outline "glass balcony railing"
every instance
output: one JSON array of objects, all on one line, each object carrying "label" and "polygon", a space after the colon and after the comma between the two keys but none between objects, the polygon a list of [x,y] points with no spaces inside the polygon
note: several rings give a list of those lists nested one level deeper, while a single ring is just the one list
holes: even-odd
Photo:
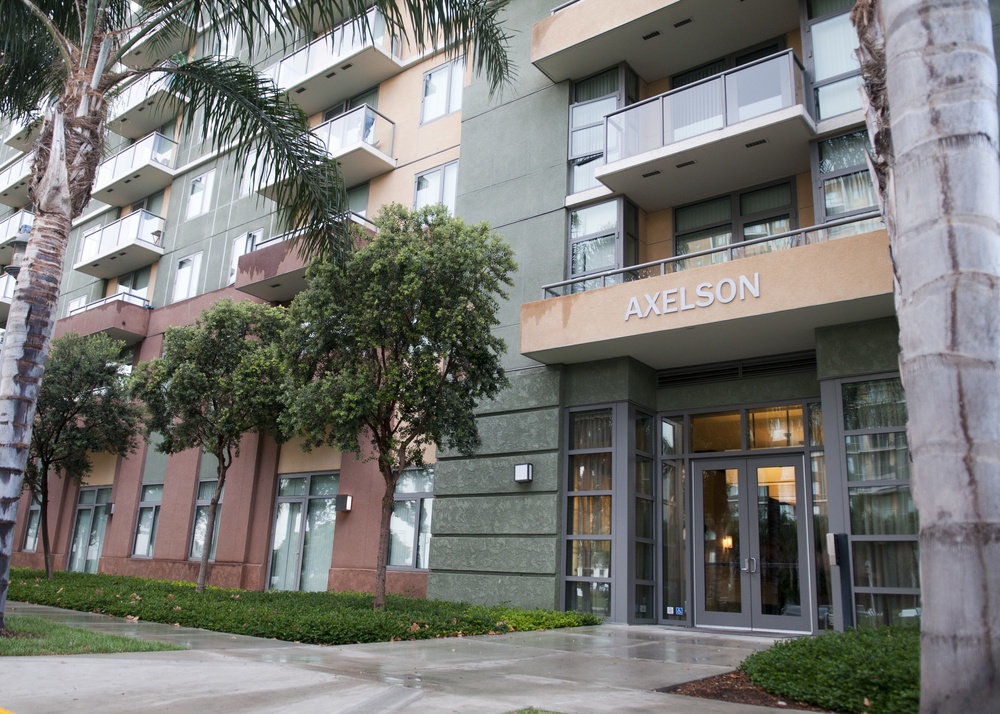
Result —
[{"label": "glass balcony railing", "polygon": [[562,296],[678,272],[685,270],[828,241],[884,229],[884,224],[878,211],[872,211],[827,223],[681,255],[638,265],[586,275],[543,286],[543,299]]},{"label": "glass balcony railing", "polygon": [[111,253],[125,246],[140,242],[160,247],[165,220],[145,210],[138,210],[123,218],[85,236],[84,237],[78,262],[87,262]]},{"label": "glass balcony railing", "polygon": [[[371,46],[389,50],[394,56],[398,56],[383,15],[374,7],[362,18],[357,18],[343,23],[325,35],[266,69],[263,74],[272,77],[279,88],[286,91],[308,77],[336,65],[366,47]],[[365,21],[369,29],[366,33]]]},{"label": "glass balcony railing", "polygon": [[87,304],[69,311],[70,316],[76,315],[99,307],[113,302],[120,301],[148,309],[152,309],[152,305],[148,300],[143,297],[125,292],[121,292]]},{"label": "glass balcony railing", "polygon": [[177,143],[158,133],[153,133],[133,144],[101,163],[98,169],[94,191],[107,186],[127,177],[138,168],[151,163],[157,164],[169,169],[173,168]]},{"label": "glass balcony railing", "polygon": [[24,210],[20,210],[9,217],[0,221],[0,246],[19,236],[27,239],[34,221],[35,215],[30,211]]},{"label": "glass balcony railing", "polygon": [[606,117],[607,163],[629,158],[678,142],[756,118],[769,113],[804,103],[804,68],[791,49],[783,52],[685,86],[623,109]]},{"label": "glass balcony railing", "polygon": [[3,274],[0,278],[0,301],[9,302],[12,300],[16,280],[12,275]]},{"label": "glass balcony railing", "polygon": [[332,119],[311,130],[325,145],[329,154],[335,157],[346,149],[361,143],[366,143],[391,157],[394,132],[394,123],[369,106],[365,105]]},{"label": "glass balcony railing", "polygon": [[[147,74],[129,85],[114,99],[108,115],[112,120],[119,117],[134,108],[142,104],[150,97],[161,91],[167,91],[167,75]],[[164,63],[158,66],[174,66],[174,63]]]},{"label": "glass balcony railing", "polygon": [[[303,233],[303,228],[282,233],[257,243],[252,250],[256,251],[279,243],[294,239]],[[377,226],[363,215],[351,211],[349,215],[350,220],[373,236],[377,231]]]},{"label": "glass balcony railing", "polygon": [[25,155],[13,163],[9,165],[0,172],[0,191],[3,191],[22,181],[30,175],[31,167],[34,156],[32,152]]}]

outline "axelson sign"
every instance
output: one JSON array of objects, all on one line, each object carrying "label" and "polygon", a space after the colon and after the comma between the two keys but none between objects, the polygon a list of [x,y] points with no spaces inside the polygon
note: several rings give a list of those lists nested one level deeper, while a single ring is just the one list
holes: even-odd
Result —
[{"label": "axelson sign", "polygon": [[716,282],[704,282],[697,284],[691,293],[688,286],[678,287],[631,297],[629,300],[625,315],[626,323],[632,316],[642,319],[652,316],[660,316],[695,309],[709,307],[716,303],[726,305],[738,300],[758,299],[760,295],[760,286],[759,273],[754,273],[752,278],[742,274],[735,278],[725,278]]}]

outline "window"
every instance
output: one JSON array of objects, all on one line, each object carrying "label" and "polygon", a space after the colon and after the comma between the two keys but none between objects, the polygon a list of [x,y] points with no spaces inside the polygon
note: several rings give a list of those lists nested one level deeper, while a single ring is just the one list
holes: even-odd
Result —
[{"label": "window", "polygon": [[636,75],[623,66],[619,66],[574,84],[572,103],[570,110],[570,140],[569,153],[571,194],[600,186],[594,174],[597,168],[602,165],[605,151],[604,120],[606,115],[637,100],[638,82]]},{"label": "window", "polygon": [[824,119],[862,108],[858,89],[861,83],[860,66],[855,51],[858,45],[857,35],[850,21],[849,12],[854,4],[853,0],[809,0],[808,5],[809,19],[807,37],[811,40],[812,76],[817,119]]},{"label": "window", "polygon": [[[194,515],[190,552],[190,558],[199,560],[202,556],[208,524],[208,512],[211,499],[214,494],[218,480],[203,480],[199,482]],[[215,559],[224,492],[223,490],[216,508],[212,540],[209,559],[214,561]]]},{"label": "window", "polygon": [[[638,210],[633,204],[622,199],[614,199],[571,211],[569,219],[569,275],[573,277],[634,265],[638,262]],[[605,280],[597,280],[578,284],[574,289],[586,290],[621,281],[619,276]]]},{"label": "window", "polygon": [[29,509],[27,513],[22,551],[29,552],[36,551],[39,538],[40,516],[40,506],[31,498]]},{"label": "window", "polygon": [[253,174],[252,164],[248,164],[243,167],[240,175],[239,194],[239,198],[245,198],[249,196],[254,192],[256,185],[256,180],[260,177]]},{"label": "window", "polygon": [[67,303],[66,316],[72,315],[86,306],[87,302],[87,296],[81,296],[71,300]]},{"label": "window", "polygon": [[614,422],[612,408],[572,412],[569,417],[569,435],[565,559],[565,609],[589,612],[604,617],[611,616],[612,493],[614,484],[613,469]]},{"label": "window", "polygon": [[80,488],[67,569],[76,572],[96,573],[101,555],[109,514],[109,506],[112,487]]},{"label": "window", "polygon": [[[676,209],[674,219],[676,256],[708,250],[789,231],[796,227],[797,221],[794,205],[794,192],[790,180],[781,183],[729,195]],[[717,252],[678,262],[675,269],[696,267],[729,260],[729,251]],[[777,247],[767,242],[755,247],[746,247],[745,251],[762,252]]]},{"label": "window", "polygon": [[378,87],[374,87],[332,107],[324,111],[322,121],[325,122],[337,117],[361,106],[367,105],[374,109],[377,109],[378,101]]},{"label": "window", "polygon": [[139,557],[152,558],[154,550],[160,506],[162,499],[163,484],[150,484],[142,487],[138,512],[137,523],[132,554]]},{"label": "window", "polygon": [[240,257],[253,251],[260,240],[261,235],[259,231],[252,231],[239,236],[233,240],[233,244],[230,269],[229,268],[228,284],[232,285],[235,281],[238,268],[238,262]]},{"label": "window", "polygon": [[819,142],[816,146],[816,170],[819,177],[819,195],[817,199],[822,222],[830,221],[873,210],[877,207],[876,195],[867,163],[868,138],[866,132],[859,131]]},{"label": "window", "polygon": [[907,411],[902,385],[898,377],[843,383],[841,389],[842,411],[846,456],[846,478],[851,532],[850,536],[857,627],[912,623],[919,615],[919,571],[917,515],[910,489],[908,448],[905,430]]},{"label": "window", "polygon": [[416,178],[415,196],[414,207],[417,209],[440,203],[445,205],[453,216],[454,215],[456,198],[458,162],[452,162],[420,174]]},{"label": "window", "polygon": [[421,116],[421,123],[426,123],[445,115],[457,111],[461,108],[462,92],[464,82],[465,66],[464,58],[460,57],[425,74],[423,84],[423,96]]},{"label": "window", "polygon": [[201,251],[178,261],[173,296],[173,302],[193,297],[196,293],[200,271]]},{"label": "window", "polygon": [[400,476],[395,489],[395,502],[390,524],[390,532],[388,565],[420,569],[427,569],[429,565],[429,551],[431,539],[431,521],[433,501],[433,467],[422,469],[408,469]]},{"label": "window", "polygon": [[211,201],[211,194],[214,183],[215,170],[213,169],[192,179],[190,183],[186,217],[188,219],[204,214],[209,209]]},{"label": "window", "polygon": [[151,268],[148,266],[139,270],[131,272],[119,277],[116,289],[117,294],[123,293],[136,296],[145,299],[147,296],[151,273]]}]

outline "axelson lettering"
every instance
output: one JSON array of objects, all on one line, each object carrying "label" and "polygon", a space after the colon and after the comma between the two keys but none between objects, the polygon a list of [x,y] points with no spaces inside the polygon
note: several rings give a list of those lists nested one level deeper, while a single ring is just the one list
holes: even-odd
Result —
[{"label": "axelson lettering", "polygon": [[754,273],[752,278],[742,274],[735,278],[725,278],[716,283],[704,282],[697,284],[694,288],[693,293],[689,293],[689,287],[684,286],[631,297],[625,315],[625,322],[634,316],[641,319],[654,315],[664,315],[699,308],[707,308],[715,303],[728,304],[736,300],[743,301],[749,298],[756,299],[760,297],[760,286],[759,273]]}]

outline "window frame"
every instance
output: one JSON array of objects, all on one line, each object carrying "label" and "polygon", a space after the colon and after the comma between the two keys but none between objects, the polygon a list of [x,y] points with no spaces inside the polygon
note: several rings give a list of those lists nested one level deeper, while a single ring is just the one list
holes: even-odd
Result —
[{"label": "window frame", "polygon": [[[867,132],[862,128],[828,137],[812,143],[810,149],[811,171],[814,178],[813,194],[817,223],[821,224],[871,212],[878,209],[878,200],[877,191],[871,176],[871,172],[867,161],[863,163],[826,173],[821,173],[820,162],[820,145],[838,138],[854,135],[864,136],[866,153],[870,156],[870,143],[867,137]],[[864,172],[872,183],[872,194],[873,202],[870,206],[834,214],[828,214],[826,199],[826,182],[841,177]]]},{"label": "window frame", "polygon": [[[456,160],[448,162],[418,173],[414,177],[414,191],[413,206],[414,210],[418,210],[423,207],[441,204],[448,208],[450,215],[455,215],[455,209],[457,201],[457,175],[459,160]],[[438,193],[438,200],[423,204],[418,206],[417,202],[419,194],[418,186],[420,179],[437,173],[441,173],[440,186]],[[450,204],[444,200],[447,183],[447,171],[453,167],[456,173],[454,183],[455,189],[455,195],[451,197],[451,202]]]},{"label": "window frame", "polygon": [[[203,251],[198,251],[177,260],[176,267],[174,273],[174,283],[172,293],[172,303],[178,302],[195,297],[198,293],[198,282],[200,278],[200,270]],[[190,280],[187,283],[187,294],[183,295],[179,294],[178,289],[180,284],[178,277],[181,270],[181,264],[187,261],[191,261],[193,266]]]},{"label": "window frame", "polygon": [[[29,496],[29,506],[26,513],[24,531],[22,538],[21,552],[36,552],[42,536],[41,527],[41,509],[39,504],[35,500],[34,496]],[[31,534],[32,525],[34,525],[34,537],[29,548],[29,537]]]},{"label": "window frame", "polygon": [[[212,207],[212,193],[214,189],[215,177],[216,168],[212,168],[191,178],[188,184],[188,189],[185,208],[185,220],[189,220],[204,215],[210,211]],[[192,202],[193,189],[200,182],[204,182],[203,195],[201,202],[196,204]],[[197,206],[197,212],[193,212],[193,206]]]},{"label": "window frame", "polygon": [[[206,498],[200,498],[201,489],[203,484],[213,484],[213,491],[219,479],[199,479],[196,489],[192,515],[191,536],[188,551],[188,560],[200,560],[202,552],[195,553],[196,544],[204,548],[204,543],[199,541],[197,537],[198,514],[200,509],[205,509],[207,522],[207,513],[211,500],[211,495]],[[209,553],[209,562],[215,562],[225,489],[223,486],[216,509],[212,543]]]},{"label": "window frame", "polygon": [[[452,59],[429,70],[423,74],[421,84],[420,125],[424,125],[451,114],[461,111],[463,98],[466,69],[464,55]],[[448,80],[445,90],[445,106],[443,112],[432,116],[427,116],[427,86],[434,74],[444,71]],[[455,68],[461,64],[460,80],[457,87],[457,106],[451,107],[455,101],[454,95],[456,88],[452,86],[455,78]]]},{"label": "window frame", "polygon": [[[565,272],[567,279],[583,278],[589,275],[596,275],[604,272],[628,267],[638,263],[639,231],[639,218],[638,207],[623,195],[577,206],[567,209],[567,225],[566,229],[567,245]],[[573,272],[573,258],[575,246],[613,234],[615,242],[613,265],[606,265],[577,273]],[[613,230],[600,230],[572,237],[572,216],[576,212],[611,203],[616,203],[616,224]],[[634,238],[635,250],[634,261],[626,264],[626,238]],[[626,211],[635,212],[635,236],[630,235]],[[613,284],[605,281],[601,286]]]},{"label": "window frame", "polygon": [[801,2],[800,7],[800,24],[804,29],[802,41],[803,45],[803,52],[806,58],[809,87],[807,105],[814,120],[818,122],[863,109],[861,106],[840,114],[832,114],[828,116],[820,116],[820,107],[818,99],[819,89],[836,84],[852,77],[860,77],[861,73],[860,64],[856,70],[845,72],[825,78],[819,81],[815,80],[815,59],[816,49],[813,42],[814,32],[813,28],[818,24],[831,20],[840,15],[847,15],[851,12],[849,6],[845,9],[828,12],[814,17],[810,17],[808,2]]},{"label": "window frame", "polygon": [[[421,523],[426,512],[428,529],[432,524],[434,491],[433,493],[434,466],[430,465],[422,468],[416,467],[405,470],[411,472],[426,471],[429,475],[431,491],[403,492],[398,491],[398,481],[397,489],[394,493],[394,502],[393,517],[396,517],[395,508],[396,503],[411,502],[416,502],[412,541],[409,545],[411,550],[410,560],[409,564],[392,564],[390,560],[392,552],[393,534],[390,529],[387,558],[387,568],[394,570],[415,570],[425,572],[430,569],[429,558],[429,553],[433,536],[429,530],[425,547],[421,549]],[[421,567],[421,561],[425,562],[427,566]]]},{"label": "window frame", "polygon": [[[253,252],[262,239],[263,232],[260,228],[249,230],[239,235],[230,242],[231,249],[229,271],[226,284],[232,286],[235,282],[238,271],[238,264],[239,258]],[[241,246],[241,252],[237,252],[237,246]]]},{"label": "window frame", "polygon": [[[139,502],[137,507],[135,524],[130,551],[130,557],[140,559],[153,559],[155,551],[155,543],[157,535],[159,514],[162,503],[164,483],[143,483],[140,487]],[[142,521],[144,511],[152,511],[152,520],[145,553],[138,552],[139,540],[140,533],[139,529]],[[147,488],[160,488],[158,499],[154,501],[147,497]]]}]

